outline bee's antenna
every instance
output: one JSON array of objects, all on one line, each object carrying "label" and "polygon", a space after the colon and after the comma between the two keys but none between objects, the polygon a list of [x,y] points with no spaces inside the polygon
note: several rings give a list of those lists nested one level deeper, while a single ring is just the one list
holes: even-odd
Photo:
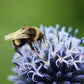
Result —
[{"label": "bee's antenna", "polygon": [[17,52],[22,56],[24,55],[18,50],[14,50]]}]

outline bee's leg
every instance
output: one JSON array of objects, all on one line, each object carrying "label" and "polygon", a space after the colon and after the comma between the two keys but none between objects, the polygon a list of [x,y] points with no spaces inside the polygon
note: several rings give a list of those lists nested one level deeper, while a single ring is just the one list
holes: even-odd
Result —
[{"label": "bee's leg", "polygon": [[35,46],[36,51],[39,53],[38,48]]},{"label": "bee's leg", "polygon": [[39,52],[37,47],[33,47],[32,44],[29,44],[32,50],[36,51],[38,54]]},{"label": "bee's leg", "polygon": [[28,44],[31,48],[31,49],[35,51],[34,47],[33,47],[32,43],[28,42]]},{"label": "bee's leg", "polygon": [[36,47],[34,48],[31,42],[28,42],[28,44],[31,48],[31,49],[35,51],[36,50],[39,54],[38,48]]},{"label": "bee's leg", "polygon": [[37,40],[38,42],[39,40],[41,44],[42,43],[42,39],[44,43],[45,43],[46,38],[45,34],[44,34],[41,32],[38,39]]},{"label": "bee's leg", "polygon": [[22,56],[23,56],[21,52],[18,50],[18,46],[16,45],[15,44],[14,40],[12,41],[13,45],[13,49]]}]

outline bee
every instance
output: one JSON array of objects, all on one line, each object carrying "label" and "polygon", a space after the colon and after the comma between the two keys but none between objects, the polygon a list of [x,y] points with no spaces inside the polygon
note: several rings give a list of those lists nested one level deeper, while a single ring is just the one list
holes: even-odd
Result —
[{"label": "bee", "polygon": [[46,38],[44,33],[40,31],[39,30],[37,27],[24,27],[20,29],[13,33],[11,33],[5,36],[5,40],[11,40],[15,51],[16,51],[21,55],[22,55],[20,51],[17,49],[20,48],[24,45],[25,45],[26,42],[30,47],[31,49],[35,51],[35,50],[32,44],[37,41],[38,41],[42,42],[42,38],[45,43],[45,38]]}]

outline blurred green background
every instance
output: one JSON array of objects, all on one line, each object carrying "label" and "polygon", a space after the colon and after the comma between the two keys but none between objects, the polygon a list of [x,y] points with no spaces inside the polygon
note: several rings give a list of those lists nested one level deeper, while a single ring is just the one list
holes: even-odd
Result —
[{"label": "blurred green background", "polygon": [[83,36],[84,36],[84,1],[82,0],[0,0],[0,84],[10,84],[11,82],[7,80],[7,76],[13,74],[15,74],[11,71],[11,67],[14,66],[11,62],[13,55],[15,52],[11,47],[11,42],[5,41],[4,40],[4,35],[8,34],[9,33],[13,32],[17,30],[22,26],[35,26],[39,27],[41,23],[42,24],[45,26],[50,26],[50,25],[55,27],[56,24],[60,24],[61,28],[62,26],[66,26],[66,31],[70,25],[71,26],[73,27],[73,31],[76,29],[74,28],[79,28],[79,32],[78,36],[79,38]]}]

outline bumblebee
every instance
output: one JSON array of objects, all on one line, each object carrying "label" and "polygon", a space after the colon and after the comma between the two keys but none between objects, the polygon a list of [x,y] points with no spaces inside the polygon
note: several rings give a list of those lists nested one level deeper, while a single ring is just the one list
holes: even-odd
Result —
[{"label": "bumblebee", "polygon": [[45,43],[45,35],[42,31],[41,33],[37,27],[24,27],[20,29],[13,33],[11,33],[5,36],[5,40],[11,40],[14,47],[14,50],[18,52],[19,52],[20,55],[22,55],[18,49],[19,48],[21,48],[26,42],[30,47],[31,49],[35,51],[35,50],[32,44],[37,41],[38,41],[42,42],[42,38]]}]

